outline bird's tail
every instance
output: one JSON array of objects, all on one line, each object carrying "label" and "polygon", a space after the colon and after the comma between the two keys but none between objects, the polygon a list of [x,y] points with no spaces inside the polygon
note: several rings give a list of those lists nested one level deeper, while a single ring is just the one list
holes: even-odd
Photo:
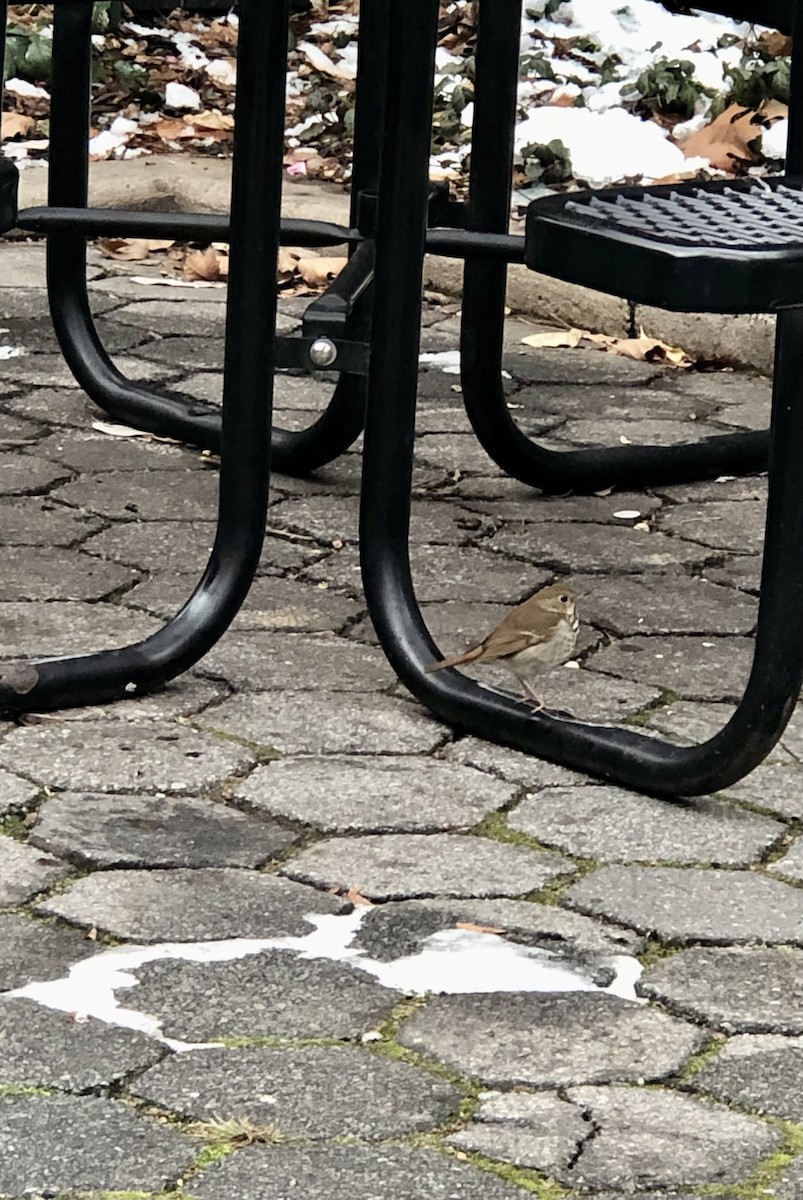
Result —
[{"label": "bird's tail", "polygon": [[482,644],[472,648],[461,654],[429,664],[425,669],[425,673],[432,673],[439,670],[467,664],[477,659],[481,655],[483,648]]}]

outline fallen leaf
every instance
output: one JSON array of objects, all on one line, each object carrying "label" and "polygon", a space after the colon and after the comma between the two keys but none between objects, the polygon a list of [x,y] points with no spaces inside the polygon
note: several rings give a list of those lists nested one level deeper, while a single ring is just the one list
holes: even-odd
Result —
[{"label": "fallen leaf", "polygon": [[139,261],[147,259],[150,253],[150,246],[147,239],[125,238],[100,238],[96,244],[103,255],[111,259],[122,261]]},{"label": "fallen leaf", "polygon": [[763,130],[781,118],[778,102],[771,102],[772,106],[765,104],[758,109],[731,104],[719,117],[680,144],[685,157],[705,157],[717,169],[733,173],[760,159],[760,141]]},{"label": "fallen leaf", "polygon": [[522,344],[535,348],[577,348],[586,335],[585,331],[573,328],[565,331],[553,331],[530,335],[522,339]]},{"label": "fallen leaf", "polygon": [[347,264],[347,257],[321,256],[298,259],[297,267],[298,271],[305,283],[311,287],[323,287],[337,277]]},{"label": "fallen leaf", "polygon": [[184,263],[184,277],[191,281],[202,281],[213,282],[228,279],[229,263],[229,256],[212,247],[202,251],[191,251],[187,256]]},{"label": "fallen leaf", "polygon": [[647,336],[642,328],[637,338],[603,338],[603,335],[595,335],[594,341],[603,339],[609,352],[638,361],[682,367],[690,366],[692,361],[686,351],[681,348],[672,346],[656,338]]},{"label": "fallen leaf", "polygon": [[3,112],[0,127],[0,139],[4,141],[18,137],[27,137],[35,127],[35,120],[31,117],[15,112]]},{"label": "fallen leaf", "polygon": [[366,906],[373,906],[372,902],[361,894],[359,887],[353,885],[345,894],[345,899],[352,903],[355,907]]}]

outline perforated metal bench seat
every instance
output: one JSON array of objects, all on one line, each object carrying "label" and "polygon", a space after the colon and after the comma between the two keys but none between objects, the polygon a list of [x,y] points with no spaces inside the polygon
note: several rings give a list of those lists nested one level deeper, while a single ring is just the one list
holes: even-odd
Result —
[{"label": "perforated metal bench seat", "polygon": [[6,232],[15,227],[17,216],[17,198],[18,172],[16,167],[11,161],[0,157],[0,233]]},{"label": "perforated metal bench seat", "polygon": [[678,311],[736,313],[768,312],[780,307],[803,304],[803,179],[779,177],[767,180],[751,180],[615,189],[550,196],[533,202],[528,208],[525,259],[531,269],[635,302]]}]

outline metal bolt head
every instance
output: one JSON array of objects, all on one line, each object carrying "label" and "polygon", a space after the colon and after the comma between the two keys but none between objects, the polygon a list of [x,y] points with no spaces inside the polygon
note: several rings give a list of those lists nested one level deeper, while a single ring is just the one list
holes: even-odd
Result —
[{"label": "metal bolt head", "polygon": [[334,342],[328,337],[320,337],[314,341],[309,350],[309,357],[314,366],[321,368],[327,368],[332,366],[338,358],[338,349]]}]

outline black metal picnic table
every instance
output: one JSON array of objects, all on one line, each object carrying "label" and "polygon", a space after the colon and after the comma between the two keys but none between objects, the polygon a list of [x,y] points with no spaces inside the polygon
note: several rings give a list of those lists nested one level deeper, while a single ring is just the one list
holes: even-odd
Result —
[{"label": "black metal picnic table", "polygon": [[[680,797],[719,790],[744,776],[768,755],[791,715],[803,680],[803,397],[803,105],[793,106],[785,177],[564,193],[533,202],[523,238],[509,235],[509,209],[519,63],[521,0],[480,0],[469,199],[457,204],[428,182],[439,0],[362,0],[350,226],[280,219],[289,0],[241,0],[237,108],[231,211],[228,217],[94,210],[87,205],[91,0],[55,0],[49,205],[16,212],[14,168],[0,159],[0,231],[15,226],[48,235],[48,288],[55,328],[67,362],[86,393],[113,418],[221,453],[218,533],[204,577],[181,611],[156,634],[122,650],[4,665],[0,679],[0,704],[11,712],[99,702],[147,692],[189,668],[211,648],[237,613],[255,573],[264,537],[270,466],[303,475],[338,457],[365,428],[360,541],[365,596],[382,649],[409,690],[441,719],[466,731],[638,789]],[[463,395],[476,436],[503,470],[543,492],[582,492],[769,470],[767,529],[754,663],[743,699],[723,731],[699,746],[683,747],[619,727],[588,724],[533,710],[505,693],[490,691],[455,671],[425,674],[437,651],[419,608],[411,578],[408,541],[424,256],[426,252],[465,259],[461,345]],[[626,446],[559,452],[537,445],[516,426],[503,396],[501,368],[507,266],[512,262],[643,303],[684,311],[777,312],[777,351],[771,431],[725,435],[668,447]],[[114,367],[93,325],[86,288],[86,238],[111,234],[229,241],[231,254],[222,409],[150,392]],[[272,278],[280,245],[349,245],[349,264],[332,287],[306,310],[301,337],[276,337],[276,296],[262,281]],[[340,372],[328,409],[302,433],[270,428],[275,368],[324,367]],[[803,20],[803,5],[794,0],[758,5],[726,0],[701,7],[791,30]],[[803,53],[793,57],[792,92],[803,97]]]}]

